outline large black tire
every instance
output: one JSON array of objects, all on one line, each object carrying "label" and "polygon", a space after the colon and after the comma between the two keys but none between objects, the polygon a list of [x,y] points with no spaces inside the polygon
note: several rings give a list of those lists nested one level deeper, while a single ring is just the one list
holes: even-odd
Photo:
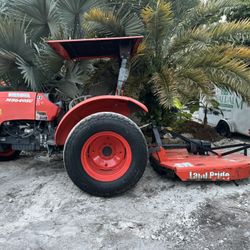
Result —
[{"label": "large black tire", "polygon": [[[64,163],[68,174],[72,181],[82,190],[92,195],[104,197],[109,197],[123,193],[135,186],[143,174],[148,161],[148,153],[146,141],[140,129],[133,121],[122,115],[109,112],[101,112],[89,116],[78,123],[71,132],[68,137],[64,149]],[[94,146],[98,144],[101,135],[107,133],[113,133],[119,137],[120,136],[126,141],[129,148],[124,154],[124,161],[130,154],[128,168],[124,174],[118,178],[110,181],[97,179],[89,174],[87,166],[91,165],[92,161],[90,156],[94,150],[90,152],[90,145]],[[109,157],[110,154],[117,154],[115,146],[112,150],[112,145],[110,152],[106,146],[103,146],[102,150],[97,149],[96,151],[101,152],[100,154],[105,154],[104,157]],[[120,142],[115,137],[114,142],[120,146]],[[91,140],[97,135],[97,141],[91,142]],[[88,148],[87,154],[83,154],[85,148]],[[84,163],[83,157],[87,158],[85,166]]]},{"label": "large black tire", "polygon": [[216,127],[216,131],[222,136],[227,137],[231,137],[231,133],[229,125],[225,122],[224,121],[220,121]]},{"label": "large black tire", "polygon": [[0,161],[9,161],[14,160],[18,158],[21,152],[22,151],[19,151],[11,150],[11,148],[7,148],[9,149],[6,149],[6,151],[0,152]]}]

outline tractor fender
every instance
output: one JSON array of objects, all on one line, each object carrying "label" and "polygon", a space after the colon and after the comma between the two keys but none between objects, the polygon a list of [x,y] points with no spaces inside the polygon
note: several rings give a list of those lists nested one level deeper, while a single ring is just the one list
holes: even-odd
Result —
[{"label": "tractor fender", "polygon": [[138,101],[128,97],[120,96],[115,96],[105,95],[103,96],[93,97],[81,102],[68,111],[64,116],[60,122],[56,130],[55,137],[55,141],[56,145],[60,146],[64,145],[67,138],[69,134],[76,124],[86,117],[92,114],[100,112],[112,112],[121,114],[125,116],[129,116],[135,112],[140,111],[149,112],[146,106]]}]

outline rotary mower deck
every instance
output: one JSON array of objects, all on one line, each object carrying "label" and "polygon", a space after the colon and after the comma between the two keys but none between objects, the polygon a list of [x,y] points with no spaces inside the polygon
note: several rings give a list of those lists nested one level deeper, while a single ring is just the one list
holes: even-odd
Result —
[{"label": "rotary mower deck", "polygon": [[[155,147],[151,147],[151,157],[150,155],[151,162],[154,168],[159,174],[164,175],[176,176],[183,181],[228,181],[244,179],[250,177],[250,170],[249,157],[247,157],[247,150],[250,146],[249,144],[238,144],[216,147],[212,147],[210,142],[206,141],[189,139],[174,132],[168,131],[170,134],[183,140],[185,144],[163,144],[160,138],[160,135],[157,128],[153,128],[154,135],[156,139]],[[223,151],[228,148],[230,150]],[[243,155],[239,153],[243,151]]]},{"label": "rotary mower deck", "polygon": [[[142,176],[148,161],[148,155],[155,170],[159,173],[178,177],[183,181],[227,181],[244,179],[250,177],[250,159],[247,155],[247,150],[250,145],[242,144],[219,147],[212,147],[210,142],[188,139],[171,131],[165,131],[183,140],[184,144],[163,144],[160,136],[161,132],[156,127],[152,127],[154,142],[148,146],[141,129],[128,117],[135,112],[147,112],[147,106],[131,98],[123,96],[124,85],[129,75],[129,60],[136,52],[143,36],[131,37],[104,38],[48,41],[49,45],[61,56],[66,60],[76,60],[103,58],[116,58],[120,60],[120,68],[115,95],[107,95],[95,97],[80,97],[69,104],[57,99],[53,93],[20,92],[0,92],[0,160],[4,161],[14,159],[23,151],[32,151],[47,150],[49,154],[57,150],[63,150],[64,164],[67,172],[72,181],[81,189],[93,195],[100,196],[112,196],[125,192],[134,186]],[[226,152],[221,151],[229,148],[235,148]],[[238,154],[241,150],[245,154]]]}]

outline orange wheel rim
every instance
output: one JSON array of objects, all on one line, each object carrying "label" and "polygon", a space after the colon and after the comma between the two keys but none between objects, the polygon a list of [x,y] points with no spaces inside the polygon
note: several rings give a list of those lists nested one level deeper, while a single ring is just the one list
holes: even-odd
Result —
[{"label": "orange wheel rim", "polygon": [[99,132],[93,135],[87,139],[83,146],[81,153],[81,161],[83,168],[89,176],[98,181],[108,182],[117,180],[123,176],[128,170],[131,164],[132,158],[132,154],[130,146],[125,138],[118,134],[109,130],[104,132]]}]

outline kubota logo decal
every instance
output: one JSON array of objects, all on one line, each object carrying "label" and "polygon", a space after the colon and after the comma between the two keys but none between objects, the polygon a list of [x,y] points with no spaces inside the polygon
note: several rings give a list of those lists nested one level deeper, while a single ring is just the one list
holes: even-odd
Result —
[{"label": "kubota logo decal", "polygon": [[8,98],[7,97],[6,102],[15,103],[32,103],[33,101],[33,99],[20,99],[12,98]]}]

